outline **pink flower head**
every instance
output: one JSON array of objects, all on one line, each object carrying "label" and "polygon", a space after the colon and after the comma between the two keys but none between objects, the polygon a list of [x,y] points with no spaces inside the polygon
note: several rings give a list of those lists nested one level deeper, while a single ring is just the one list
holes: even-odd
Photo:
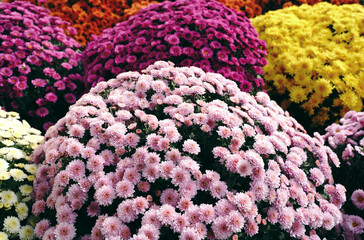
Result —
[{"label": "pink flower head", "polygon": [[112,203],[116,196],[115,190],[112,186],[106,185],[98,189],[96,189],[95,196],[95,198],[99,205],[106,206],[112,204]]},{"label": "pink flower head", "polygon": [[351,200],[356,207],[361,210],[364,210],[364,191],[362,189],[358,189],[354,191],[351,196]]},{"label": "pink flower head", "polygon": [[59,223],[56,227],[54,231],[55,233],[55,237],[58,239],[62,239],[69,240],[73,239],[76,235],[76,231],[75,226],[69,223],[63,222],[65,223]]},{"label": "pink flower head", "polygon": [[201,150],[199,144],[193,140],[191,139],[187,139],[189,140],[184,141],[183,146],[183,151],[187,152],[188,153],[197,155]]}]

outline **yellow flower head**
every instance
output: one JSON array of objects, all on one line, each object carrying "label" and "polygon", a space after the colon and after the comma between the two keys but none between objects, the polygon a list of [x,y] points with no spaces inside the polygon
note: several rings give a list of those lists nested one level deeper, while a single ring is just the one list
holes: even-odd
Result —
[{"label": "yellow flower head", "polygon": [[[364,6],[358,4],[336,5],[323,2],[312,5],[304,4],[268,12],[251,20],[261,39],[267,42],[267,57],[268,65],[263,68],[268,92],[272,99],[281,102],[283,97],[296,104],[301,108],[289,113],[298,120],[305,118],[304,122],[300,122],[307,130],[318,131],[324,126],[339,120],[341,114],[350,110],[363,111],[364,85],[364,40],[362,36],[364,32]],[[342,100],[340,105],[334,105],[334,101],[339,98]],[[329,108],[329,111],[318,111],[324,108]],[[307,124],[307,119],[313,119],[313,122]],[[309,78],[304,78],[305,74]],[[301,116],[303,113],[306,117]]]}]

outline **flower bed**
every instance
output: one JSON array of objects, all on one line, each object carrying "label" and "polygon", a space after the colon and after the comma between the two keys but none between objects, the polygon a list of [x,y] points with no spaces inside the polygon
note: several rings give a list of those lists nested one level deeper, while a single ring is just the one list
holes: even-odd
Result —
[{"label": "flower bed", "polygon": [[[75,40],[67,36],[60,26],[67,23],[56,17],[49,16],[47,10],[27,2],[16,1],[12,3],[0,3],[0,37],[1,41],[0,52],[0,104],[8,110],[15,110],[35,128],[45,130],[65,114],[70,104],[74,103],[83,89],[80,64],[81,56],[78,49],[79,45]],[[73,27],[69,29],[70,33],[74,31]]]},{"label": "flower bed", "polygon": [[362,37],[364,30],[364,7],[358,4],[338,6],[323,2],[312,6],[304,5],[298,7],[294,6],[281,10],[273,11],[252,20],[253,25],[257,28],[260,38],[266,41],[269,46],[267,50],[268,54],[267,58],[269,63],[264,69],[267,89],[271,97],[275,100],[294,117],[309,131],[322,131],[324,127],[337,121],[349,110],[363,111],[364,85],[364,44]]},{"label": "flower bed", "polygon": [[[213,237],[220,239],[252,236],[262,239],[263,235],[277,239],[290,237],[318,239],[315,229],[331,229],[343,220],[339,209],[344,202],[345,195],[333,183],[329,161],[338,162],[337,156],[327,147],[319,136],[313,138],[304,133],[301,126],[263,92],[259,92],[255,97],[240,90],[236,83],[216,73],[207,73],[196,67],[175,67],[170,63],[159,61],[145,69],[142,74],[135,72],[122,73],[115,79],[99,83],[73,105],[67,115],[47,131],[44,143],[34,151],[32,159],[39,167],[34,189],[35,202],[32,212],[42,220],[34,227],[37,237],[69,239],[81,237],[85,239],[151,239],[201,239]],[[325,194],[326,185],[331,187],[330,195]]]},{"label": "flower bed", "polygon": [[127,21],[117,24],[114,28],[106,29],[103,33],[88,44],[83,54],[83,65],[85,69],[85,80],[90,86],[94,86],[99,82],[115,77],[119,73],[127,71],[140,71],[158,60],[172,61],[178,66],[197,66],[206,71],[222,73],[224,76],[237,82],[243,91],[255,93],[264,89],[264,83],[260,76],[263,72],[262,67],[267,63],[265,59],[265,42],[260,40],[249,19],[245,17],[243,13],[238,13],[215,1],[200,0],[196,1],[179,0],[174,2],[165,1],[157,5],[153,4],[141,10],[138,14],[134,15]]},{"label": "flower bed", "polygon": [[322,137],[325,139],[325,143],[328,144],[339,157],[341,162],[340,168],[333,168],[333,174],[337,182],[345,186],[347,190],[346,195],[348,196],[348,200],[344,206],[343,209],[345,213],[343,222],[341,226],[342,235],[347,239],[360,239],[360,237],[364,232],[364,190],[363,182],[364,176],[364,112],[349,111],[340,121],[339,123],[334,123],[326,128],[326,134]]},{"label": "flower bed", "polygon": [[14,112],[6,112],[0,109],[0,239],[18,239],[25,240],[34,238],[34,230],[31,224],[35,219],[31,217],[31,210],[32,203],[30,195],[32,191],[32,182],[35,177],[37,168],[34,164],[30,162],[30,155],[37,146],[42,142],[43,138],[40,134],[40,131],[30,127],[28,123],[24,121],[21,122],[18,113]]}]

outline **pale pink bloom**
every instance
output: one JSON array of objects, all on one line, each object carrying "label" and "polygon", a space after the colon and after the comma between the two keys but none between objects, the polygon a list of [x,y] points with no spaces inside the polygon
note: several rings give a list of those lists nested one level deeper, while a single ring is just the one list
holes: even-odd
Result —
[{"label": "pale pink bloom", "polygon": [[259,229],[258,224],[254,221],[248,221],[245,226],[245,231],[247,235],[252,236],[258,233]]},{"label": "pale pink bloom", "polygon": [[233,233],[229,228],[227,219],[224,217],[217,217],[213,222],[211,228],[217,240],[218,239],[226,239],[230,237]]},{"label": "pale pink bloom", "polygon": [[166,180],[171,177],[171,172],[175,166],[173,162],[171,161],[165,161],[160,164],[160,176],[164,179]]},{"label": "pale pink bloom", "polygon": [[266,199],[268,195],[269,189],[267,185],[262,181],[255,181],[250,183],[251,186],[250,191],[252,191],[255,196],[256,200],[259,201]]},{"label": "pale pink bloom", "polygon": [[228,222],[227,224],[229,228],[232,232],[240,232],[244,226],[245,222],[245,220],[243,216],[237,211],[232,211],[228,216]]},{"label": "pale pink bloom", "polygon": [[74,180],[79,180],[85,176],[85,165],[83,161],[79,160],[74,160],[70,162],[66,168],[66,170],[69,174],[69,177]]},{"label": "pale pink bloom", "polygon": [[123,198],[125,198],[132,197],[134,193],[134,184],[131,182],[127,180],[123,180],[121,181],[120,181],[116,184],[115,189],[116,192],[118,197]]},{"label": "pale pink bloom", "polygon": [[67,196],[69,202],[75,201],[79,201],[83,204],[88,198],[88,196],[87,192],[84,192],[78,184],[72,184],[68,189],[66,196]]},{"label": "pale pink bloom", "polygon": [[180,236],[179,237],[180,240],[198,240],[202,239],[196,231],[195,229],[191,228],[184,228]]},{"label": "pale pink bloom", "polygon": [[214,207],[210,204],[201,204],[200,207],[200,218],[199,216],[200,221],[207,223],[205,224],[210,224],[215,218],[215,212]]},{"label": "pale pink bloom", "polygon": [[163,129],[163,130],[166,135],[166,137],[169,141],[173,143],[178,142],[181,138],[181,137],[180,133],[179,133],[177,128],[173,126],[168,126]]},{"label": "pale pink bloom", "polygon": [[364,210],[364,191],[362,189],[358,189],[354,191],[351,196],[351,200],[356,207],[361,210]]},{"label": "pale pink bloom", "polygon": [[66,149],[67,153],[72,157],[77,157],[81,154],[84,149],[84,145],[77,140],[72,138],[70,138],[65,141],[68,141],[68,145]]},{"label": "pale pink bloom", "polygon": [[211,191],[211,195],[215,198],[220,199],[226,196],[227,191],[227,187],[228,187],[226,183],[225,182],[216,180],[212,182]]},{"label": "pale pink bloom", "polygon": [[148,166],[159,163],[160,162],[160,158],[159,154],[158,154],[154,152],[152,152],[148,153],[145,157],[144,162],[146,166]]},{"label": "pale pink bloom", "polygon": [[137,184],[140,180],[141,178],[141,174],[134,168],[127,168],[124,173],[124,179],[129,181],[133,183],[133,184]]},{"label": "pale pink bloom", "polygon": [[87,208],[87,215],[91,217],[95,217],[99,215],[100,213],[100,208],[99,204],[95,201],[92,201]]},{"label": "pale pink bloom", "polygon": [[179,195],[177,191],[171,188],[169,188],[162,191],[160,198],[161,205],[162,204],[168,204],[174,207],[176,207],[178,205],[179,199]]},{"label": "pale pink bloom", "polygon": [[85,128],[81,125],[77,124],[73,124],[70,128],[68,132],[70,136],[80,138],[82,138],[85,132]]},{"label": "pale pink bloom", "polygon": [[101,187],[110,185],[111,186],[113,185],[111,181],[108,177],[104,176],[99,176],[94,185],[94,188],[97,189],[101,188]]},{"label": "pale pink bloom", "polygon": [[229,138],[231,136],[231,132],[230,128],[228,128],[224,126],[219,126],[218,129],[217,133],[219,133],[217,134],[223,138]]},{"label": "pale pink bloom", "polygon": [[188,153],[197,155],[201,150],[199,144],[193,140],[191,139],[187,139],[189,140],[185,140],[183,144],[183,151]]},{"label": "pale pink bloom", "polygon": [[122,222],[127,223],[133,221],[137,216],[133,208],[133,203],[135,202],[131,199],[126,199],[118,205],[117,211],[117,215]]},{"label": "pale pink bloom", "polygon": [[135,90],[138,92],[145,92],[150,89],[150,87],[151,79],[146,79],[141,78],[144,76],[146,77],[144,78],[146,78],[147,75],[142,75],[138,80],[135,85]]},{"label": "pale pink bloom", "polygon": [[54,232],[56,239],[69,240],[73,239],[76,235],[76,231],[75,226],[69,223],[59,223],[54,230]]},{"label": "pale pink bloom", "polygon": [[87,159],[88,159],[95,154],[96,150],[96,149],[89,147],[85,147],[83,152],[81,153],[82,157],[82,158]]},{"label": "pale pink bloom", "polygon": [[232,153],[226,148],[222,147],[217,146],[219,147],[214,147],[212,151],[213,154],[215,158],[226,158],[224,157],[228,155]]},{"label": "pale pink bloom", "polygon": [[292,225],[289,231],[291,236],[295,238],[302,239],[302,238],[305,234],[306,228],[305,230],[305,226],[301,223],[297,221],[295,221]]},{"label": "pale pink bloom", "polygon": [[197,182],[198,182],[199,189],[205,191],[210,190],[211,184],[211,180],[208,176],[204,174],[205,175],[203,175],[199,178]]},{"label": "pale pink bloom", "polygon": [[295,210],[291,207],[285,207],[280,211],[279,216],[279,221],[282,227],[282,229],[288,230],[292,225],[295,219]]},{"label": "pale pink bloom", "polygon": [[261,155],[264,154],[275,154],[275,150],[273,145],[270,141],[266,140],[257,140],[253,145],[254,150],[259,154]]},{"label": "pale pink bloom", "polygon": [[174,232],[182,233],[181,232],[187,225],[189,225],[188,218],[184,215],[178,213],[175,218],[171,226]]},{"label": "pale pink bloom", "polygon": [[150,186],[149,182],[145,181],[140,181],[137,186],[139,191],[144,192],[148,192],[150,188]]},{"label": "pale pink bloom", "polygon": [[51,224],[49,220],[45,219],[44,219],[40,221],[36,224],[36,225],[34,229],[34,234],[40,239],[42,238],[46,231],[50,228],[50,224]]},{"label": "pale pink bloom", "polygon": [[316,186],[322,185],[324,183],[325,179],[325,177],[321,170],[318,168],[311,168],[310,171],[311,176],[310,177],[316,184]]},{"label": "pale pink bloom", "polygon": [[208,115],[204,113],[194,113],[196,114],[191,114],[192,116],[193,121],[195,124],[202,125],[206,124],[208,120]]},{"label": "pale pink bloom", "polygon": [[267,217],[268,221],[272,223],[273,224],[277,223],[278,222],[279,214],[279,213],[275,207],[270,207],[268,210]]},{"label": "pale pink bloom", "polygon": [[87,162],[86,166],[88,170],[96,172],[101,171],[103,169],[105,161],[101,156],[97,155],[92,155],[87,161]]},{"label": "pale pink bloom", "polygon": [[158,178],[159,178],[160,174],[159,164],[152,164],[154,165],[146,166],[142,173],[143,177],[147,179],[148,181],[152,183]]},{"label": "pale pink bloom", "polygon": [[326,229],[327,230],[331,230],[335,225],[334,217],[329,213],[325,212],[323,214],[323,222],[322,227]]},{"label": "pale pink bloom", "polygon": [[122,224],[120,220],[116,217],[114,216],[110,216],[112,217],[108,217],[102,222],[102,226],[101,231],[103,235],[108,237],[117,236],[120,234],[120,229]]},{"label": "pale pink bloom", "polygon": [[158,229],[161,225],[161,223],[158,218],[158,210],[156,209],[151,209],[151,208],[145,212],[142,218],[142,225],[149,224],[156,226]]},{"label": "pale pink bloom", "polygon": [[94,226],[91,231],[91,239],[94,240],[103,240],[104,238],[101,232],[100,228]]},{"label": "pale pink bloom", "polygon": [[253,150],[249,150],[245,152],[245,156],[246,160],[250,162],[252,164],[253,168],[257,167],[260,168],[264,168],[264,161],[260,154],[257,152]]},{"label": "pale pink bloom", "polygon": [[189,222],[189,223],[194,224],[200,221],[200,209],[197,205],[193,205],[189,207],[185,212],[187,218]]},{"label": "pale pink bloom", "polygon": [[274,189],[279,187],[280,185],[280,176],[279,178],[280,173],[276,171],[270,169],[266,171],[265,182],[270,188],[274,188]]},{"label": "pale pink bloom", "polygon": [[224,216],[228,215],[231,211],[237,210],[237,207],[232,203],[226,199],[221,199],[216,203],[215,207],[215,211],[217,216]]},{"label": "pale pink bloom", "polygon": [[138,232],[138,235],[144,236],[149,240],[158,240],[159,238],[160,232],[158,228],[156,228],[156,226],[149,224],[144,224],[146,225],[142,225]]},{"label": "pale pink bloom", "polygon": [[109,185],[105,185],[100,188],[96,189],[95,195],[95,199],[98,203],[99,205],[106,206],[111,205],[116,196],[115,195],[115,191],[113,187]]},{"label": "pale pink bloom", "polygon": [[174,163],[178,163],[181,158],[181,154],[178,149],[171,149],[171,150],[166,152],[165,157],[166,160],[169,161],[167,160],[174,162]]},{"label": "pale pink bloom", "polygon": [[121,236],[121,239],[125,240],[130,239],[131,235],[131,233],[129,227],[124,224],[121,224],[121,226],[119,230],[120,233],[119,236],[118,240]]},{"label": "pale pink bloom", "polygon": [[185,197],[181,197],[181,198],[178,204],[178,208],[182,211],[186,211],[189,207],[193,205],[192,200],[191,202],[191,198]]},{"label": "pale pink bloom", "polygon": [[190,173],[186,170],[182,169],[181,167],[177,166],[171,171],[172,179],[171,183],[177,186],[182,184],[188,180],[190,179]]},{"label": "pale pink bloom", "polygon": [[243,177],[250,176],[252,173],[252,167],[250,163],[246,160],[241,159],[237,164],[236,169],[237,172]]},{"label": "pale pink bloom", "polygon": [[277,195],[276,204],[278,207],[282,207],[286,206],[287,203],[289,198],[289,194],[288,190],[283,189],[279,188],[278,190],[277,188]]},{"label": "pale pink bloom", "polygon": [[65,170],[63,170],[59,172],[55,178],[55,182],[56,186],[58,184],[59,186],[63,186],[63,187],[68,185],[69,181],[69,172]]},{"label": "pale pink bloom", "polygon": [[233,199],[233,203],[235,203],[239,209],[241,211],[242,211],[246,212],[251,210],[252,206],[252,200],[249,196],[248,194],[240,192],[235,195]]},{"label": "pale pink bloom", "polygon": [[146,198],[142,197],[137,197],[134,199],[133,208],[137,215],[138,214],[143,214],[149,206],[149,204]]},{"label": "pale pink bloom", "polygon": [[274,135],[270,135],[268,138],[268,140],[272,143],[276,150],[277,150],[286,154],[287,154],[288,150],[287,146],[284,142],[283,140],[278,137]]},{"label": "pale pink bloom", "polygon": [[147,143],[148,147],[150,147],[152,150],[159,151],[159,147],[158,144],[160,139],[162,139],[162,136],[158,135],[154,134],[156,133],[151,133],[153,134],[148,135],[146,139],[147,139]]},{"label": "pale pink bloom", "polygon": [[68,205],[64,205],[56,209],[57,213],[56,214],[57,222],[60,223],[64,222],[71,223],[71,224],[75,223],[75,222],[77,215],[77,214],[72,211],[71,207],[68,206]]},{"label": "pale pink bloom", "polygon": [[168,204],[163,204],[159,209],[158,215],[158,219],[164,224],[168,224],[170,225],[172,224],[174,220],[177,215],[176,216],[175,208],[172,206]]}]

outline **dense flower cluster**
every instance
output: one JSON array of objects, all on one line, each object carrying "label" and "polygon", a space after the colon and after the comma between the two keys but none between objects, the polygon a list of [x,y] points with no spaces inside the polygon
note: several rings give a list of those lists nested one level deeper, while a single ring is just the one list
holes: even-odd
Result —
[{"label": "dense flower cluster", "polygon": [[30,127],[28,123],[24,121],[20,121],[18,113],[14,112],[6,112],[0,109],[0,239],[17,239],[28,240],[34,238],[34,230],[31,224],[30,211],[32,204],[30,195],[33,189],[32,182],[35,177],[37,169],[36,165],[30,162],[30,155],[33,151],[44,138],[40,135],[40,131]]},{"label": "dense flower cluster", "polygon": [[264,89],[264,83],[260,76],[263,72],[262,67],[268,63],[265,59],[265,42],[259,39],[256,31],[252,26],[249,19],[245,17],[243,13],[238,13],[215,1],[199,0],[195,1],[183,0],[172,2],[168,1],[157,4],[153,4],[141,10],[138,14],[134,15],[127,21],[118,24],[113,28],[107,29],[98,37],[89,43],[83,53],[83,60],[85,71],[85,81],[94,87],[98,82],[113,78],[119,73],[129,71],[140,71],[158,60],[166,60],[174,62],[177,66],[197,66],[208,72],[217,72],[237,82],[245,92],[256,92]]},{"label": "dense flower cluster", "polygon": [[[77,42],[84,46],[92,39],[92,35],[100,35],[102,31],[107,28],[112,27],[117,23],[125,20],[136,13],[141,9],[153,3],[158,3],[157,1],[149,0],[133,0],[130,5],[131,1],[123,0],[93,0],[89,1],[85,0],[76,1],[60,0],[30,0],[31,3],[41,5],[50,10],[52,16],[56,16],[70,23],[77,31],[77,32],[74,36]],[[68,28],[65,25],[65,30]]]},{"label": "dense flower cluster", "polygon": [[[269,230],[273,239],[282,239],[277,234],[305,239],[318,239],[315,229],[331,229],[343,220],[339,209],[345,200],[344,188],[333,183],[329,161],[338,162],[337,156],[323,142],[319,135],[313,138],[302,132],[301,126],[263,92],[254,96],[240,90],[236,83],[216,73],[206,73],[198,67],[173,67],[172,63],[158,61],[141,73],[135,72],[120,73],[115,79],[99,83],[73,105],[67,115],[47,131],[44,143],[35,150],[32,160],[40,167],[34,184],[36,202],[32,209],[32,213],[42,218],[35,228],[35,234],[41,238],[71,239],[80,237],[84,239],[183,239],[222,239],[255,236],[260,240]],[[330,186],[330,197],[326,197],[324,189]]]},{"label": "dense flower cluster", "polygon": [[364,42],[362,36],[364,32],[364,7],[358,4],[338,6],[323,2],[311,6],[307,5],[295,6],[267,13],[252,20],[253,25],[257,28],[260,38],[267,41],[268,47],[267,51],[269,64],[264,68],[267,90],[272,98],[279,102],[283,108],[288,110],[308,131],[312,129],[317,131],[340,119],[348,110],[362,111],[364,94]]},{"label": "dense flower cluster", "polygon": [[364,233],[364,188],[363,184],[364,174],[364,112],[349,111],[340,121],[339,123],[335,123],[326,128],[326,133],[323,137],[326,143],[330,145],[332,149],[336,152],[340,159],[341,163],[341,167],[338,169],[333,169],[334,180],[339,182],[347,188],[347,195],[350,199],[346,203],[343,208],[345,212],[342,228],[345,239],[360,239],[360,235]]},{"label": "dense flower cluster", "polygon": [[264,13],[269,12],[267,11],[274,10],[289,7],[293,5],[297,5],[299,6],[303,4],[307,4],[312,5],[322,2],[328,2],[335,5],[350,4],[358,3],[363,5],[364,1],[362,0],[257,0],[262,3],[258,4],[262,7]]},{"label": "dense flower cluster", "polygon": [[[81,69],[80,65],[81,55],[78,50],[79,44],[73,39],[66,36],[60,25],[66,23],[58,18],[49,16],[47,10],[27,2],[18,1],[11,3],[0,3],[0,97],[0,104],[8,110],[15,110],[34,127],[41,129],[46,129],[65,114],[70,104],[74,103],[83,86],[80,74]],[[74,28],[70,28],[71,33]]]}]

